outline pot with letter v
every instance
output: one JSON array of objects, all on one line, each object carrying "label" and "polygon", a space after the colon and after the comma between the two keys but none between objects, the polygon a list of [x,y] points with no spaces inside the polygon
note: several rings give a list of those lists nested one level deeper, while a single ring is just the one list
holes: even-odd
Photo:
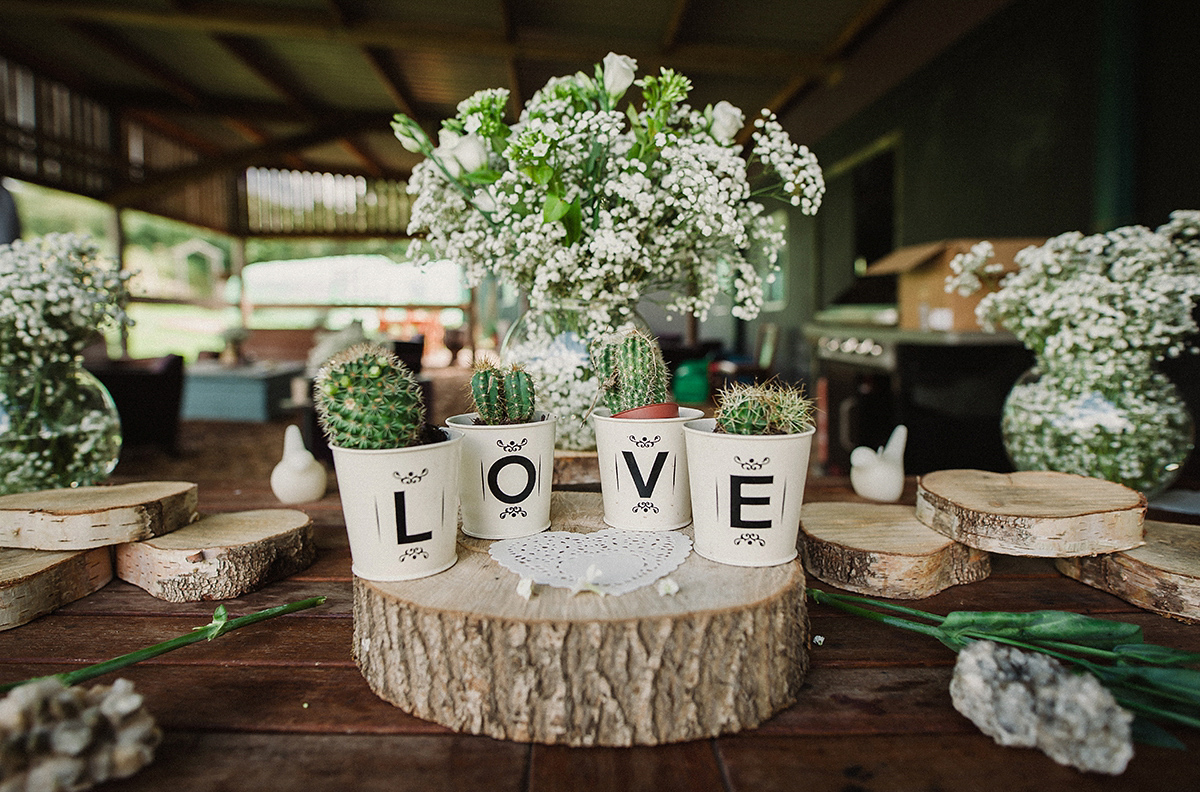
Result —
[{"label": "pot with letter v", "polygon": [[678,407],[676,417],[654,418],[635,418],[611,415],[607,408],[597,408],[592,415],[595,429],[605,524],[619,529],[642,531],[666,531],[684,527],[692,521],[688,466],[683,430],[684,423],[702,417],[703,413],[698,409]]}]

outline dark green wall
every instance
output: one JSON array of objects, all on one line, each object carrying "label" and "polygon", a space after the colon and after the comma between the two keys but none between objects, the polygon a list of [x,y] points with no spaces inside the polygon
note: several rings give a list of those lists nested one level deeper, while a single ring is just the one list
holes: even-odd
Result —
[{"label": "dark green wall", "polygon": [[[1134,222],[1157,227],[1175,208],[1200,208],[1200,127],[1195,120],[1200,92],[1200,3],[1195,0],[1016,0],[897,87],[812,146],[827,173],[829,195],[815,223],[797,215],[792,225],[791,300],[787,311],[762,317],[785,325],[784,337],[796,339],[813,310],[825,306],[855,282],[848,171],[838,171],[884,137],[897,136],[895,246],[953,237],[1050,236],[1070,230],[1096,231]],[[810,367],[806,346],[798,340],[782,367],[787,377],[803,379]]]}]

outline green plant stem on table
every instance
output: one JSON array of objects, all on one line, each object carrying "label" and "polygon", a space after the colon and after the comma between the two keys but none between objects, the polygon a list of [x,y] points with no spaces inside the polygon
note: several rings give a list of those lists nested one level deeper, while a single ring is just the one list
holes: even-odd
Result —
[{"label": "green plant stem on table", "polygon": [[[210,641],[230,631],[286,614],[308,609],[324,603],[327,597],[318,596],[229,619],[224,605],[217,606],[212,621],[207,625],[195,628],[190,632],[109,660],[72,671],[50,676],[66,686],[74,685],[158,656],[190,644],[202,641]],[[48,677],[39,677],[32,679],[0,685],[0,693],[5,693],[23,684]]]}]

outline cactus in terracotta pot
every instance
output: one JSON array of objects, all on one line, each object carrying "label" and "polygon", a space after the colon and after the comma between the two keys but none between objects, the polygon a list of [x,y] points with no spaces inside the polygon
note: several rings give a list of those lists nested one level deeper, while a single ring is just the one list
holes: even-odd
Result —
[{"label": "cactus in terracotta pot", "polygon": [[746,435],[771,435],[798,434],[810,428],[813,406],[812,402],[799,387],[770,382],[761,384],[734,384],[722,390],[717,397],[718,406],[714,415],[718,432]]},{"label": "cactus in terracotta pot", "polygon": [[661,350],[653,337],[643,331],[634,329],[602,339],[590,350],[592,365],[600,381],[605,403],[615,417],[633,409],[652,405],[669,404],[667,394],[669,389],[670,377]]},{"label": "cactus in terracotta pot", "polygon": [[374,344],[359,344],[332,357],[320,368],[315,380],[316,408],[321,425],[333,446],[351,449],[391,449],[419,445],[434,439],[426,434],[425,413],[420,387],[411,371],[395,356],[382,347]]},{"label": "cactus in terracotta pot", "polygon": [[486,360],[476,364],[470,382],[471,397],[477,414],[477,423],[485,425],[507,425],[529,423],[535,419],[535,401],[532,378],[520,363],[505,367],[501,367],[490,361]]}]

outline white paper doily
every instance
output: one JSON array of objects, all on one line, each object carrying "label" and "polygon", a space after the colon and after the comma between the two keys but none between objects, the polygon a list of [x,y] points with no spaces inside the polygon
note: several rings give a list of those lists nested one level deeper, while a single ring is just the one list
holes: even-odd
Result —
[{"label": "white paper doily", "polygon": [[652,583],[675,570],[687,558],[692,546],[691,538],[679,532],[639,532],[606,529],[584,535],[565,531],[551,531],[520,538],[498,541],[490,546],[489,553],[496,562],[523,578],[529,578],[539,584],[577,590],[587,583],[587,588],[607,594],[620,595]]}]

